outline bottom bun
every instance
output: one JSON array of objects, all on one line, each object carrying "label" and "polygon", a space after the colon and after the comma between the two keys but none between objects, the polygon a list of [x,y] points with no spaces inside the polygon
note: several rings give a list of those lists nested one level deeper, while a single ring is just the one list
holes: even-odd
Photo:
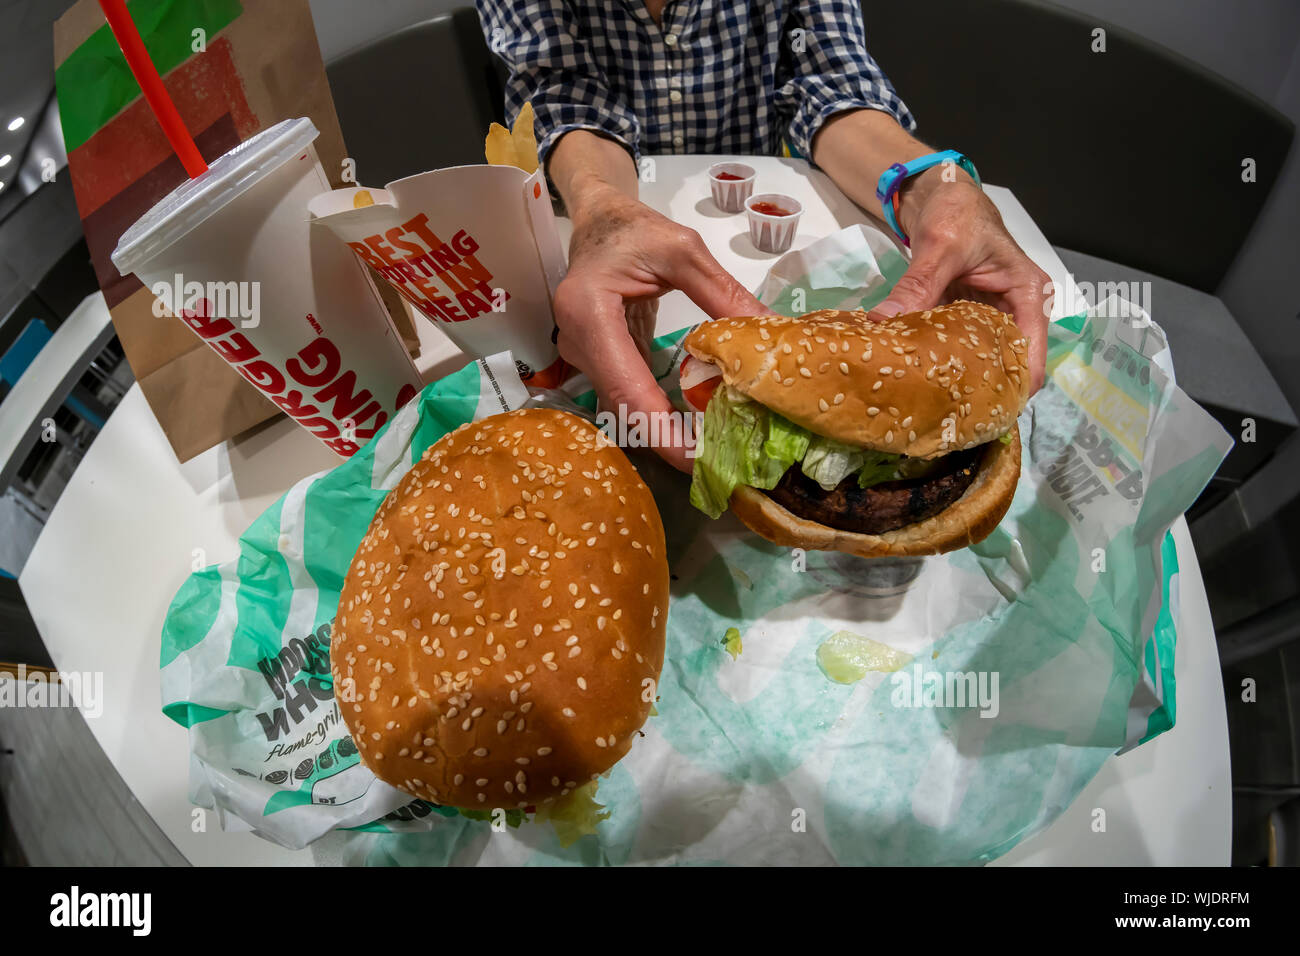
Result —
[{"label": "bottom bun", "polygon": [[1018,426],[1012,426],[1010,442],[988,442],[975,477],[965,492],[952,506],[923,521],[877,535],[848,532],[803,519],[783,507],[762,491],[749,486],[738,487],[731,496],[729,507],[750,529],[775,544],[812,550],[836,550],[868,558],[875,557],[939,554],[968,546],[986,538],[1002,520],[1011,503],[1020,475],[1021,449]]}]

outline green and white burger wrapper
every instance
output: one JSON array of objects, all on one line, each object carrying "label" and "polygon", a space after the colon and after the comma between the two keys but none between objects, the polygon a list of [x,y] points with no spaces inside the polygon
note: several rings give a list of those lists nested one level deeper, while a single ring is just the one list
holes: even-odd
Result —
[{"label": "green and white burger wrapper", "polygon": [[[351,460],[296,484],[243,534],[237,558],[191,575],[172,602],[162,634],[162,710],[190,729],[192,800],[215,811],[226,829],[249,829],[287,847],[302,847],[333,830],[351,827],[343,855],[350,860],[439,864],[550,863],[916,864],[981,862],[999,856],[1058,816],[1110,756],[1171,728],[1175,718],[1174,664],[1178,569],[1169,526],[1193,502],[1232,444],[1223,430],[1176,386],[1164,336],[1147,315],[1115,299],[1051,325],[1048,382],[1019,419],[1025,451],[1020,484],[1008,515],[990,538],[973,548],[938,557],[871,562],[836,553],[788,551],[756,537],[729,515],[711,522],[687,504],[688,481],[644,453],[633,457],[665,514],[673,582],[667,653],[656,710],[629,755],[601,780],[597,797],[611,817],[566,849],[548,825],[498,827],[416,801],[376,780],[360,763],[334,704],[328,664],[329,630],[347,566],[381,500],[430,444],[458,425],[528,401],[508,353],[473,363],[429,387]],[[778,261],[758,293],[780,312],[877,304],[907,265],[873,230],[854,226]],[[879,652],[856,683],[832,682],[819,666],[818,648],[827,646]],[[674,400],[682,331],[655,341],[654,366]],[[580,381],[542,403],[596,405]],[[735,627],[744,649],[734,660],[723,638]]]}]

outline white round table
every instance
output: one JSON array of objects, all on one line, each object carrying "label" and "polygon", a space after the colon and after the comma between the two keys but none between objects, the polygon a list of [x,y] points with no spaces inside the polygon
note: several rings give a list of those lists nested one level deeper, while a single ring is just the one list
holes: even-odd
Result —
[{"label": "white round table", "polygon": [[[306,851],[288,851],[247,833],[221,832],[210,814],[207,832],[195,832],[188,794],[189,754],[186,730],[161,715],[159,692],[160,635],[167,606],[192,567],[226,561],[237,554],[237,539],[250,523],[298,479],[338,464],[338,459],[305,431],[282,417],[180,465],[137,387],[133,387],[95,441],[61,497],[20,578],[20,585],[55,664],[64,671],[101,671],[104,675],[103,714],[88,721],[99,742],[136,797],[183,854],[195,864],[304,864],[336,862],[342,840],[330,837]],[[1040,864],[1228,865],[1230,852],[1231,804],[1227,723],[1217,652],[1206,595],[1185,523],[1182,518],[1173,526],[1181,571],[1177,659],[1178,714],[1176,728],[1128,754],[1114,757],[1054,825],[1018,846],[998,862]],[[656,157],[654,181],[640,186],[646,203],[699,231],[719,261],[748,288],[756,288],[775,258],[750,246],[743,216],[723,216],[710,203],[705,168],[723,157]],[[800,198],[805,209],[794,245],[799,248],[850,224],[872,221],[822,174],[798,159],[738,157],[756,168],[764,189]],[[1008,190],[987,187],[1015,239],[1058,284],[1073,283],[1058,256]],[[424,349],[419,365],[428,382],[467,362],[429,321],[417,320]],[[664,296],[659,309],[659,333],[694,324],[702,316],[680,292]],[[1106,809],[1107,833],[1093,833],[1093,807]],[[560,222],[567,246],[568,222]]]}]

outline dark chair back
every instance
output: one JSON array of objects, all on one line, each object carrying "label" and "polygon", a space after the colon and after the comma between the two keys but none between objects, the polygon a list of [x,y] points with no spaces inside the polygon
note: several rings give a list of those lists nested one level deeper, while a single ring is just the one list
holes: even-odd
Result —
[{"label": "dark chair back", "polygon": [[337,58],[326,69],[349,156],[357,162],[357,181],[379,187],[390,181],[432,169],[484,162],[484,140],[490,122],[502,120],[504,94],[500,71],[484,41],[474,8],[464,7],[411,26]]},{"label": "dark chair back", "polygon": [[0,568],[0,663],[20,664],[42,668],[52,668],[53,663],[38,632],[17,581],[6,571]]},{"label": "dark chair back", "polygon": [[[1216,288],[1246,237],[1280,172],[1294,134],[1294,123],[1265,102],[1181,56],[1122,29],[1039,0],[927,0],[923,3],[863,0],[867,45],[918,120],[918,135],[937,148],[955,148],[970,155],[987,181],[1011,188],[1052,243],[1130,265],[1206,291]],[[1094,29],[1105,28],[1106,52],[1092,53]],[[1243,182],[1243,160],[1255,159],[1255,183]]]}]

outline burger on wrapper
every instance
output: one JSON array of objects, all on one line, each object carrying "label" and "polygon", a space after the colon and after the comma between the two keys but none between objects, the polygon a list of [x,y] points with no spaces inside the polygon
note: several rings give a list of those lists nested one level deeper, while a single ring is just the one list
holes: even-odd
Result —
[{"label": "burger on wrapper", "polygon": [[330,651],[339,706],[364,764],[382,780],[424,801],[470,811],[553,812],[567,800],[593,790],[592,782],[627,753],[652,707],[664,654],[669,580],[662,523],[650,492],[622,451],[583,419],[555,410],[524,409],[465,424],[430,447],[383,502],[359,547],[343,585]]},{"label": "burger on wrapper", "polygon": [[[1029,395],[1028,346],[1009,315],[973,301],[958,302],[877,322],[862,311],[818,311],[797,318],[774,315],[723,319],[699,325],[684,341],[691,358],[681,370],[697,406],[705,390],[711,389],[697,446],[691,495],[693,505],[715,518],[729,507],[748,527],[776,544],[874,557],[941,553],[976,543],[992,532],[1008,509],[1018,482],[1021,452],[1016,420]],[[703,365],[712,373],[712,385],[706,385]]]}]

